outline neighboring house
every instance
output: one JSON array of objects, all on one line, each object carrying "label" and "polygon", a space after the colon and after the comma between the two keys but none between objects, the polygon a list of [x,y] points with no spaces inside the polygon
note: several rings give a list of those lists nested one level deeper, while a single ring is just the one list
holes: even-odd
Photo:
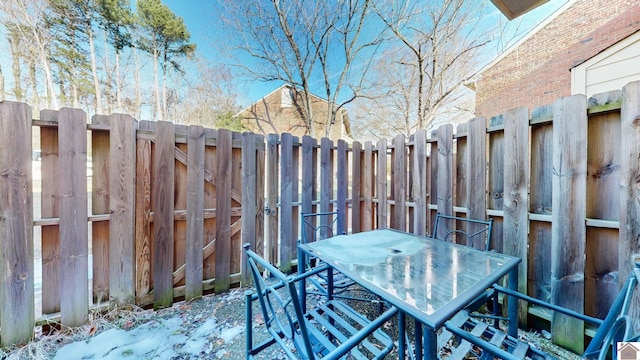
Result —
[{"label": "neighboring house", "polygon": [[[236,116],[241,120],[244,127],[253,132],[265,135],[270,134],[290,133],[296,136],[301,137],[306,134],[306,126],[294,103],[295,90],[289,85],[283,85],[277,89],[241,111]],[[326,137],[326,123],[329,109],[327,100],[312,95],[312,108],[314,120],[314,127],[316,138]],[[335,122],[330,129],[329,138],[335,141],[341,139],[351,142],[351,131],[347,112],[344,108],[338,111]]]},{"label": "neighboring house", "polygon": [[468,86],[476,92],[476,116],[490,117],[501,114],[512,108],[523,106],[531,109],[539,106],[553,103],[557,98],[579,93],[589,96],[595,93],[618,89],[630,81],[640,80],[640,4],[639,0],[570,0],[565,5],[540,24],[516,44],[479,71]]}]

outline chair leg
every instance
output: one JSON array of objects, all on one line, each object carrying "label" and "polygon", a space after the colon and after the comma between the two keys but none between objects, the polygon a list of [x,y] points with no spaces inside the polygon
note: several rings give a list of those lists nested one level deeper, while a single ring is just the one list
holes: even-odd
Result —
[{"label": "chair leg", "polygon": [[246,357],[247,359],[251,358],[253,345],[252,340],[253,335],[252,332],[252,291],[245,291],[245,323],[246,345]]}]

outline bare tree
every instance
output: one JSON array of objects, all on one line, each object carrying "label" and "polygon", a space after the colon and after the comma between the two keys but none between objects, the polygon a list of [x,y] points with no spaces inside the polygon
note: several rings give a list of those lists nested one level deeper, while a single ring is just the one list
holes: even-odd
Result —
[{"label": "bare tree", "polygon": [[[240,60],[235,65],[241,68],[251,78],[269,82],[285,83],[293,88],[293,105],[305,123],[306,133],[315,136],[318,129],[323,129],[327,135],[337,115],[343,106],[359,96],[363,78],[375,49],[380,43],[380,37],[373,27],[363,36],[363,31],[366,21],[375,15],[371,11],[372,0],[341,0],[309,2],[302,0],[263,0],[252,2],[240,2],[232,0],[218,0],[223,7],[225,26],[234,35],[228,38],[239,40],[232,44]],[[327,119],[318,119],[314,113],[312,92],[323,91],[328,103]]]},{"label": "bare tree", "polygon": [[400,46],[389,48],[395,55],[382,58],[378,66],[377,93],[371,95],[377,100],[376,105],[396,109],[397,114],[402,114],[402,133],[409,134],[418,129],[430,129],[436,116],[441,117],[444,112],[454,110],[459,107],[460,85],[466,81],[475,68],[478,50],[489,42],[489,38],[484,38],[480,29],[478,4],[462,0],[444,0],[433,2],[428,2],[413,0],[390,0],[376,4],[376,12],[387,27],[397,38]]}]

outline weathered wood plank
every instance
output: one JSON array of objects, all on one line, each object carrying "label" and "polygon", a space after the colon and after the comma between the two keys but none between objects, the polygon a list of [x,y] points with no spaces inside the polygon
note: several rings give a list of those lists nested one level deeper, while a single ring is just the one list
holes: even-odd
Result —
[{"label": "weathered wood plank", "polygon": [[293,224],[292,214],[293,210],[292,204],[293,200],[293,136],[288,133],[282,133],[281,138],[280,157],[281,161],[280,170],[280,235],[280,270],[286,273],[292,273],[292,262],[296,248],[295,241],[292,230]]},{"label": "weathered wood plank", "polygon": [[304,214],[308,214],[312,212],[312,203],[314,199],[315,187],[314,168],[313,166],[315,162],[314,159],[316,153],[314,149],[316,145],[316,140],[309,136],[304,136],[302,139],[302,182],[301,205],[301,212]]},{"label": "weathered wood plank", "polygon": [[336,181],[337,189],[337,200],[336,209],[340,215],[338,220],[337,229],[337,233],[347,232],[348,228],[348,216],[346,202],[347,198],[348,178],[347,179],[348,165],[347,151],[348,145],[344,140],[338,140],[337,147]]},{"label": "weathered wood plank", "polygon": [[109,184],[109,205],[111,216],[109,223],[109,299],[119,304],[133,304],[135,300],[135,213],[136,136],[137,123],[130,115],[112,115],[110,121],[111,130],[110,135]]},{"label": "weathered wood plank", "polygon": [[[58,131],[57,127],[44,127],[40,128],[41,146],[41,218],[59,218],[59,185],[58,181],[60,168],[58,164]],[[42,313],[47,314],[60,312],[60,257],[59,224],[42,226],[41,230],[42,244]],[[44,110],[40,112],[40,119],[50,122],[57,122],[58,111]]]},{"label": "weathered wood plank", "polygon": [[204,258],[203,254],[204,238],[204,179],[205,157],[205,133],[203,127],[192,125],[188,131],[189,135],[188,139],[187,194],[187,216],[186,223],[187,229],[185,290],[185,300],[189,301],[202,296],[203,264]]},{"label": "weathered wood plank", "polygon": [[[455,159],[454,164],[454,200],[454,213],[456,213],[455,207],[467,209],[467,205],[469,201],[467,194],[468,178],[470,175],[468,165],[469,152],[468,141],[467,124],[465,123],[458,126],[458,131],[455,143],[456,151],[454,155]],[[460,243],[466,245],[466,241],[463,237],[462,239],[457,239]],[[460,128],[464,125],[464,135],[460,135],[461,130]],[[455,226],[465,226],[461,223],[456,223]],[[457,216],[463,216],[463,215],[457,212]]]},{"label": "weathered wood plank", "polygon": [[352,143],[352,163],[351,170],[352,168],[351,183],[351,233],[357,233],[361,231],[361,200],[362,178],[362,144],[356,141]]},{"label": "weathered wood plank", "polygon": [[438,146],[434,131],[431,136],[436,140],[429,139],[430,154],[429,159],[428,169],[430,177],[429,176],[428,199],[428,206],[429,210],[427,216],[429,224],[428,233],[433,234],[434,223],[437,211],[438,211],[437,205],[438,177]]},{"label": "weathered wood plank", "polygon": [[453,215],[453,129],[452,125],[448,124],[439,127],[436,132],[437,142],[437,202],[439,212],[446,215]]},{"label": "weathered wood plank", "polygon": [[[333,141],[328,138],[321,138],[320,161],[320,212],[326,212],[331,211],[331,202],[333,194],[334,164],[333,145]],[[325,217],[321,217],[321,221],[326,221]]]},{"label": "weathered wood plank", "polygon": [[388,184],[387,175],[387,143],[386,139],[379,139],[376,145],[377,151],[377,162],[376,185],[376,196],[378,201],[377,206],[377,224],[376,228],[385,228],[389,226],[387,216],[388,199],[387,188]]},{"label": "weathered wood plank", "polygon": [[[257,213],[258,205],[256,197],[259,185],[256,181],[257,177],[257,159],[255,135],[246,131],[242,136],[242,197],[243,201],[242,208],[242,244],[249,244],[252,251],[256,250],[256,241]],[[241,286],[249,286],[251,282],[251,276],[245,256],[241,256]],[[203,163],[204,161],[204,145],[203,147]]]},{"label": "weathered wood plank", "polygon": [[87,181],[86,172],[87,152],[86,114],[81,110],[64,108],[59,111],[59,165],[65,172],[59,174],[60,198],[60,225],[61,281],[61,321],[64,326],[79,326],[86,322],[89,308],[88,289],[88,224],[86,219],[87,213]]},{"label": "weathered wood plank", "polygon": [[[110,194],[109,183],[110,132],[105,131],[91,131],[92,159],[92,176],[91,180],[92,184],[91,197],[92,214],[110,214],[109,201]],[[93,282],[92,289],[94,302],[108,301],[109,297],[109,222],[97,222],[91,224],[92,238],[92,258]],[[110,127],[110,117],[105,115],[94,115],[92,118],[93,125]]]},{"label": "weathered wood plank", "polygon": [[34,274],[33,217],[32,171],[31,164],[32,149],[31,108],[25,104],[3,101],[0,105],[0,141],[2,145],[0,152],[0,211],[0,266],[2,270],[0,281],[0,335],[2,346],[8,346],[25,344],[33,338],[35,321],[34,312]]},{"label": "weathered wood plank", "polygon": [[393,188],[392,186],[393,196],[395,202],[392,209],[391,227],[399,230],[406,231],[406,208],[405,204],[406,200],[406,175],[407,171],[406,166],[405,143],[405,137],[401,133],[394,138],[393,160],[391,172]]},{"label": "weathered wood plank", "polygon": [[[256,234],[255,245],[255,249],[256,253],[263,255],[265,246],[264,232],[265,200],[264,192],[265,174],[265,150],[264,146],[257,146],[256,153],[256,177],[255,182],[257,185],[255,188],[256,209],[255,220],[255,230]],[[255,142],[260,145],[264,144],[264,137],[261,135],[254,135]]]},{"label": "weathered wood plank", "polygon": [[[205,179],[204,190],[204,244],[205,246],[203,266],[203,276],[206,282],[214,283],[215,273],[215,265],[216,257],[206,251],[207,246],[214,246],[216,235],[216,217],[209,217],[207,209],[215,209],[217,193],[215,183],[213,180],[213,175],[217,167],[216,162],[216,147],[213,143],[217,144],[217,130],[213,129],[205,129],[205,166],[204,175]],[[207,173],[213,174],[211,175],[212,182],[207,181]],[[209,141],[206,139],[215,139],[215,141]],[[212,285],[210,289],[214,287]],[[202,290],[208,290],[206,288]]]},{"label": "weathered wood plank", "polygon": [[173,299],[173,285],[174,221],[173,217],[174,207],[175,172],[175,157],[174,153],[175,129],[172,123],[159,120],[156,124],[156,129],[153,168],[154,173],[152,187],[154,213],[152,257],[152,265],[154,302],[153,307],[157,309],[171,306]]},{"label": "weathered wood plank", "polygon": [[362,199],[361,231],[368,231],[373,229],[374,219],[373,199],[374,187],[373,145],[371,141],[367,141],[365,144],[362,163]]},{"label": "weathered wood plank", "polygon": [[[188,192],[187,185],[187,181],[188,161],[183,162],[176,161],[174,167],[174,210],[182,211],[186,212]],[[184,265],[186,261],[187,237],[187,231],[186,218],[178,220],[174,217],[174,224],[173,241],[174,245],[173,262],[173,270]],[[179,124],[175,124],[175,137],[185,138],[184,143],[175,143],[174,154],[181,153],[186,155],[187,151],[188,131],[188,126]],[[184,282],[177,284],[184,285]]]},{"label": "weathered wood plank", "polygon": [[[486,220],[486,209],[487,205],[486,194],[487,183],[486,181],[487,153],[486,118],[475,118],[467,124],[468,129],[467,144],[467,161],[466,174],[467,180],[466,184],[467,188],[466,192],[467,198],[467,218],[481,220]],[[471,239],[467,239],[467,245],[479,249],[485,249],[485,242],[483,237],[477,236]],[[481,230],[482,226],[475,224],[468,224],[468,232],[475,233]]]},{"label": "weathered wood plank", "polygon": [[[151,264],[151,241],[152,229],[151,224],[152,194],[151,190],[152,176],[152,142],[149,140],[142,140],[138,139],[136,142],[136,176],[135,223],[136,284],[136,297],[147,295],[151,289],[152,277]],[[139,129],[155,130],[155,122],[141,121],[138,125]]]},{"label": "weathered wood plank", "polygon": [[413,166],[413,187],[412,198],[415,203],[414,214],[413,232],[418,235],[426,235],[427,233],[427,173],[427,164],[426,139],[427,135],[426,130],[422,129],[417,131],[414,137]]},{"label": "weathered wood plank", "polygon": [[[518,271],[518,291],[526,294],[528,288],[527,281],[528,259],[528,208],[529,204],[528,193],[529,163],[529,129],[528,108],[521,107],[509,110],[505,113],[504,146],[504,190],[503,207],[504,211],[503,220],[503,253],[522,258]],[[519,308],[519,319],[521,324],[526,324],[528,311],[526,302],[521,302]]]},{"label": "weathered wood plank", "polygon": [[218,132],[218,139],[216,157],[217,169],[216,190],[219,195],[216,200],[217,221],[216,232],[216,246],[215,286],[214,291],[217,293],[228,291],[230,284],[231,262],[231,235],[230,231],[231,219],[231,200],[229,196],[225,196],[222,194],[230,194],[232,187],[232,132],[221,128]]},{"label": "weathered wood plank", "polygon": [[275,264],[278,264],[278,245],[279,241],[278,236],[278,178],[279,178],[278,171],[279,158],[278,145],[278,135],[270,133],[267,137],[267,156],[266,160],[267,178],[266,192],[267,209],[265,210],[268,217],[267,224],[268,228],[267,237],[268,248],[265,252],[268,261]]},{"label": "weathered wood plank", "polygon": [[[640,223],[637,219],[640,219],[640,163],[638,159],[640,152],[640,82],[633,82],[623,87],[623,98],[621,112],[621,129],[620,148],[621,162],[620,175],[621,179],[620,192],[620,245],[618,250],[620,282],[624,281],[634,266],[629,254],[640,254]],[[629,315],[633,318],[640,318],[640,298],[636,291],[633,301],[636,306],[632,306],[632,310]]]},{"label": "weathered wood plank", "polygon": [[[610,111],[605,113],[599,113],[595,112],[589,116],[588,127],[587,168],[587,179],[586,216],[591,219],[587,224],[585,279],[585,313],[594,316],[605,316],[613,302],[619,290],[618,279],[618,258],[619,232],[611,230],[588,228],[594,223],[593,219],[618,221],[620,204],[620,149],[619,142],[611,139],[620,139],[620,111]],[[596,108],[604,107],[612,102],[620,103],[622,95],[621,91],[615,91],[610,93],[598,94],[589,99],[589,106]]]},{"label": "weathered wood plank", "polygon": [[[552,275],[552,303],[580,312],[584,311],[584,280],[585,262],[584,258],[586,231],[585,222],[586,212],[586,175],[587,171],[586,154],[587,132],[586,97],[581,94],[557,100],[554,104],[552,199],[553,204],[551,261]],[[573,350],[577,353],[583,351],[584,323],[557,313],[552,317],[551,332],[555,343]]]},{"label": "weathered wood plank", "polygon": [[[505,164],[504,159],[504,130],[499,130],[489,133],[489,168],[488,198],[487,205],[489,209],[499,210],[503,210],[504,186],[504,168]],[[492,248],[502,252],[503,250],[503,235],[501,219],[495,218],[492,233]],[[504,115],[491,117],[489,124],[490,127],[500,127],[504,129]]]}]

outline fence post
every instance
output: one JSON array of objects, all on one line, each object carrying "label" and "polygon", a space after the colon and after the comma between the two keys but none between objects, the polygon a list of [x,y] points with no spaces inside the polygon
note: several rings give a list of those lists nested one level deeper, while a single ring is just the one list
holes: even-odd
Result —
[{"label": "fence post", "polygon": [[[587,163],[586,159],[587,127],[586,97],[582,94],[558,99],[554,104],[553,130],[552,217],[551,279],[552,291],[552,303],[580,312],[584,311],[584,284],[586,224],[586,185]],[[554,312],[551,324],[551,331],[555,343],[579,353],[583,351],[584,323]]]},{"label": "fence post", "polygon": [[76,109],[64,108],[59,111],[59,167],[65,170],[59,174],[60,197],[60,228],[61,278],[61,321],[64,326],[78,326],[84,324],[87,319],[89,306],[88,291],[88,254],[87,189],[86,164],[87,138],[86,115],[84,111]]},{"label": "fence post", "polygon": [[32,115],[30,106],[20,103],[4,101],[0,103],[0,141],[2,145],[0,154],[0,214],[0,267],[3,272],[0,278],[0,335],[3,346],[8,346],[27,343],[33,337],[34,325],[34,278],[33,215],[32,172],[31,164],[32,148]]}]

